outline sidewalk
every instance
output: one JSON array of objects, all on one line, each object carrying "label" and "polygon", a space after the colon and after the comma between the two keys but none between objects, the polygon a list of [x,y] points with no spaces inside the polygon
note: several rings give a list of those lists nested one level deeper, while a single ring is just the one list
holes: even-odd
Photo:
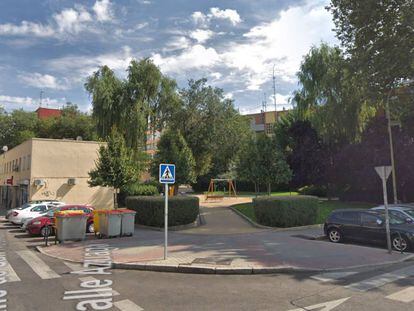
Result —
[{"label": "sidewalk", "polygon": [[353,268],[357,267],[383,265],[406,260],[413,258],[414,254],[401,254],[393,252],[390,256],[385,249],[365,246],[346,244],[334,244],[326,241],[310,240],[306,237],[315,236],[321,233],[319,229],[306,229],[294,231],[277,231],[269,230],[253,233],[229,234],[194,234],[171,232],[169,236],[169,254],[167,260],[163,260],[163,250],[164,232],[141,229],[136,229],[134,237],[99,240],[94,239],[80,243],[70,243],[38,248],[43,253],[58,258],[70,261],[83,262],[84,249],[88,244],[105,243],[117,249],[112,252],[112,258],[115,268],[179,272],[202,273],[230,273],[234,274],[263,273],[272,273],[284,271],[324,271]]}]

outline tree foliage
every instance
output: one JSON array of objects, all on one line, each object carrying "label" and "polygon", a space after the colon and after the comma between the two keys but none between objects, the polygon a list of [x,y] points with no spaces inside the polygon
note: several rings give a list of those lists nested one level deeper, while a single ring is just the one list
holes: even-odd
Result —
[{"label": "tree foliage", "polygon": [[159,165],[162,163],[176,164],[176,185],[185,184],[190,184],[195,182],[195,161],[192,152],[181,133],[175,130],[167,130],[162,135],[158,144],[158,149],[155,155],[152,163],[151,172],[154,179],[158,179],[159,169]]},{"label": "tree foliage", "polygon": [[353,66],[369,83],[370,89],[383,97],[386,91],[396,86],[402,81],[414,78],[414,2],[410,0],[386,0],[382,1],[374,0],[332,0],[328,9],[332,12],[336,30],[336,34],[352,60]]}]

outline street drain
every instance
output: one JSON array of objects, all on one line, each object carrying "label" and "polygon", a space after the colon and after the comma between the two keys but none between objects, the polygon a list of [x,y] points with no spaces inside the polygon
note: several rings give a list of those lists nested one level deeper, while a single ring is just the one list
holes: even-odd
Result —
[{"label": "street drain", "polygon": [[228,258],[210,257],[206,257],[208,258],[197,258],[193,260],[192,264],[200,264],[219,265],[231,265],[232,261],[232,259]]}]

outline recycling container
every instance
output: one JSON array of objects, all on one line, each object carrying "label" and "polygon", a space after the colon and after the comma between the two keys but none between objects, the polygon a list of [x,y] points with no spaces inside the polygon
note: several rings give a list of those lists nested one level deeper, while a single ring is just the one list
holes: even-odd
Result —
[{"label": "recycling container", "polygon": [[101,225],[103,221],[103,214],[108,210],[93,210],[93,218],[94,230],[95,234],[96,234],[100,233],[101,229],[100,229],[102,225]]},{"label": "recycling container", "polygon": [[99,225],[100,227],[100,235],[104,237],[116,237],[121,235],[122,214],[123,213],[117,210],[106,210],[106,211],[102,213],[100,217],[102,217],[102,218]]},{"label": "recycling container", "polygon": [[135,224],[135,216],[136,212],[132,210],[126,209],[120,209],[119,211],[120,211],[122,216],[121,229],[121,235],[124,236],[133,236],[134,232]]},{"label": "recycling container", "polygon": [[84,240],[86,233],[86,229],[85,231],[88,216],[81,211],[62,211],[55,214],[56,239],[61,242],[68,240]]}]

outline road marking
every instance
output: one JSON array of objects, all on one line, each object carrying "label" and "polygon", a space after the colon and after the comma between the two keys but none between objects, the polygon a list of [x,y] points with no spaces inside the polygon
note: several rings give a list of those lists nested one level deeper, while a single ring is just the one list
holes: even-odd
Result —
[{"label": "road marking", "polygon": [[412,286],[407,288],[385,297],[389,299],[408,303],[414,301],[414,286]]},{"label": "road marking", "polygon": [[[88,276],[90,277],[84,277],[78,279],[82,282],[89,282],[98,281],[98,279]],[[112,290],[112,296],[118,296],[120,295],[118,291]]]},{"label": "road marking", "polygon": [[29,250],[25,250],[23,251],[17,251],[17,253],[30,267],[39,277],[43,279],[47,279],[60,278],[60,275],[59,275],[50,268],[44,261],[39,258],[36,254]]},{"label": "road marking", "polygon": [[288,311],[305,311],[303,310],[309,311],[313,310],[324,311],[328,311],[332,310],[346,301],[351,297],[341,299],[332,301],[330,301],[314,305],[301,308],[293,309]]},{"label": "road marking", "polygon": [[324,282],[328,282],[333,281],[347,277],[351,275],[357,274],[357,272],[332,272],[330,273],[324,273],[312,276],[310,277],[312,278],[319,281]]},{"label": "road marking", "polygon": [[72,270],[74,271],[78,271],[82,269],[83,267],[83,265],[79,263],[76,263],[64,261],[64,264]]},{"label": "road marking", "polygon": [[114,302],[114,304],[119,310],[124,311],[141,311],[145,310],[141,307],[135,304],[135,303],[128,299],[124,300],[122,300],[120,301]]},{"label": "road marking", "polygon": [[358,282],[345,286],[346,288],[357,291],[367,291],[374,288],[380,287],[386,284],[409,277],[414,275],[414,266],[407,267],[377,276]]},{"label": "road marking", "polygon": [[21,280],[16,273],[12,266],[11,266],[9,262],[4,269],[5,272],[6,270],[7,276],[7,281],[10,282],[16,282],[21,281]]}]

